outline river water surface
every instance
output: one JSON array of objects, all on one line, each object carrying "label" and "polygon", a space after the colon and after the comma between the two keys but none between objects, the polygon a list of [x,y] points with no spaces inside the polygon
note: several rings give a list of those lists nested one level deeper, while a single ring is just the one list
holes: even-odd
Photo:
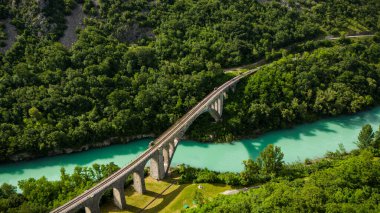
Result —
[{"label": "river water surface", "polygon": [[[181,141],[176,151],[172,162],[172,166],[184,163],[196,167],[206,167],[212,170],[238,172],[243,169],[242,161],[251,158],[256,158],[261,150],[269,144],[274,144],[280,146],[285,156],[284,161],[289,162],[302,161],[308,158],[314,158],[323,157],[327,151],[335,151],[341,142],[348,151],[356,148],[355,141],[360,130],[363,125],[368,123],[372,125],[373,129],[377,130],[380,123],[380,107],[376,107],[371,110],[353,115],[320,120],[313,123],[295,126],[294,128],[290,129],[269,132],[257,138],[235,141],[231,143],[219,144],[201,143],[194,141]],[[60,178],[60,168],[64,167],[68,173],[72,172],[75,166],[91,166],[93,163],[104,164],[112,162],[120,166],[126,165],[140,154],[148,147],[149,139],[144,139],[131,142],[127,144],[115,145],[83,152],[51,157],[43,158],[26,162],[0,165],[0,184],[5,182],[16,185],[19,180],[30,178],[38,178],[45,176],[50,180],[55,180]]]}]

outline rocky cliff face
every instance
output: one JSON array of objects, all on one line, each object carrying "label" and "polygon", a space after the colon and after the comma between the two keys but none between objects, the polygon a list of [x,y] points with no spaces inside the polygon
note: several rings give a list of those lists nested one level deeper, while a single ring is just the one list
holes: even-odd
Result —
[{"label": "rocky cliff face", "polygon": [[[47,6],[48,2],[48,0],[34,0],[34,1],[38,6],[41,10],[45,8]],[[18,8],[16,7],[26,1],[28,0],[11,0],[11,4],[12,8]],[[30,2],[34,2],[32,1],[27,1]]]},{"label": "rocky cliff face", "polygon": [[47,5],[48,1],[46,0],[35,0],[37,4],[40,9],[44,9]]},{"label": "rocky cliff face", "polygon": [[57,11],[52,10],[57,8],[58,5],[53,5],[55,4],[54,0],[12,0],[8,3],[10,3],[11,13],[17,28],[22,29],[27,29],[31,32],[40,37],[45,35],[52,34],[56,34],[58,27],[57,22],[62,22],[62,20],[59,20],[53,15],[57,13]]}]

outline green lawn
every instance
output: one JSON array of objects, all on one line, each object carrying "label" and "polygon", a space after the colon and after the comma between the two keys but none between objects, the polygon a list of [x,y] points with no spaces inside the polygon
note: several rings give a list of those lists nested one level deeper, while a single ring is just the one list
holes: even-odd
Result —
[{"label": "green lawn", "polygon": [[162,209],[156,209],[157,211],[155,212],[179,212],[183,209],[184,205],[187,205],[191,207],[195,207],[195,204],[193,202],[193,198],[196,190],[199,190],[203,195],[205,199],[210,200],[215,197],[220,193],[226,190],[232,189],[231,188],[231,186],[219,184],[211,184],[205,183],[200,185],[204,186],[203,187],[202,189],[198,189],[198,184],[188,184],[184,185],[184,187],[178,195],[172,199],[172,202],[164,208]]},{"label": "green lawn", "polygon": [[[143,208],[145,212],[149,212],[153,213],[160,212],[180,212],[183,208],[184,204],[194,208],[193,199],[196,190],[201,191],[205,199],[209,200],[213,198],[223,191],[231,189],[231,186],[216,184],[199,184],[204,187],[202,189],[198,189],[198,184],[171,184],[177,181],[174,179],[169,179],[161,181],[157,181],[149,177],[145,179],[146,183],[147,193],[141,195],[135,192],[131,186],[126,189],[126,195],[127,209],[123,210],[120,210],[113,205],[113,201],[110,201],[101,206],[101,212],[140,212]],[[157,196],[158,198],[154,200]]]}]

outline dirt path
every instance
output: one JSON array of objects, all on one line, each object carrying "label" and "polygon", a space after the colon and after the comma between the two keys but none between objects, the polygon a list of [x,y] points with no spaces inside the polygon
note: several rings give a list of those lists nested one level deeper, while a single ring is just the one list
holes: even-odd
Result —
[{"label": "dirt path", "polygon": [[5,53],[13,44],[16,40],[17,32],[15,26],[14,26],[9,22],[12,20],[8,19],[3,22],[4,24],[5,22],[6,29],[5,27],[5,31],[7,35],[7,40],[5,41],[6,45],[5,47],[0,47],[0,52]]},{"label": "dirt path", "polygon": [[76,30],[78,27],[82,29],[84,28],[84,24],[83,21],[86,16],[83,12],[81,3],[80,5],[79,3],[74,9],[71,14],[70,16],[66,16],[65,18],[66,20],[67,28],[64,33],[60,40],[61,43],[68,48],[70,48],[77,39]]},{"label": "dirt path", "polygon": [[219,194],[227,195],[231,195],[236,194],[243,191],[247,191],[251,189],[258,188],[260,188],[260,186],[254,186],[250,187],[247,187],[239,189],[237,189],[227,190]]},{"label": "dirt path", "polygon": [[[266,63],[266,59],[262,59],[258,61],[253,63],[248,64],[235,67],[227,68],[223,69],[223,70],[225,73],[237,71],[244,69],[251,69],[264,64]],[[346,35],[345,38],[350,39],[358,38],[373,37],[376,35],[370,33],[368,34],[358,34]],[[321,40],[336,40],[341,39],[341,37],[327,36],[326,37],[318,38],[314,39],[314,41]],[[280,48],[288,50],[295,45],[304,43],[302,42],[297,42],[294,44],[290,45],[286,47]]]}]

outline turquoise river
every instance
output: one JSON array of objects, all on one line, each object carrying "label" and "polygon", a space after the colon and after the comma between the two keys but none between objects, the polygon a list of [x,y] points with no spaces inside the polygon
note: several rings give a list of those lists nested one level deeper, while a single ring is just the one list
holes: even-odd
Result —
[{"label": "turquoise river", "polygon": [[[172,162],[172,166],[184,163],[196,167],[206,167],[212,170],[237,172],[243,169],[242,161],[251,158],[256,158],[261,150],[268,144],[273,144],[280,146],[285,156],[284,161],[289,162],[302,161],[308,158],[314,158],[323,157],[327,151],[335,151],[341,142],[347,150],[353,150],[356,146],[354,143],[361,128],[365,124],[370,123],[373,128],[377,130],[380,123],[380,107],[376,107],[371,110],[348,116],[342,116],[329,119],[325,119],[312,123],[296,126],[290,129],[269,132],[257,138],[237,141],[230,143],[221,144],[201,143],[193,141],[181,141],[178,147]],[[125,165],[136,157],[146,149],[150,140],[145,139],[131,142],[127,144],[115,145],[103,148],[95,149],[83,152],[44,158],[24,162],[0,165],[0,184],[5,182],[16,185],[19,180],[30,178],[38,178],[45,176],[51,180],[59,179],[60,175],[60,168],[63,167],[69,172],[73,170],[75,166],[89,166],[95,163],[102,164],[113,162],[120,166]]]}]

